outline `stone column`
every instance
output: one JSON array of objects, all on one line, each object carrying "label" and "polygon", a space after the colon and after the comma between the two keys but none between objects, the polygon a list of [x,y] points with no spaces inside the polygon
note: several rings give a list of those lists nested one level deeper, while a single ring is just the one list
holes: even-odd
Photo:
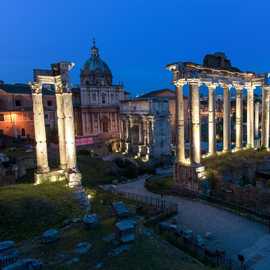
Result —
[{"label": "stone column", "polygon": [[36,146],[37,172],[39,174],[48,173],[50,170],[48,164],[47,144],[46,139],[46,131],[45,127],[44,110],[43,106],[42,97],[41,86],[36,84],[32,84],[31,86],[33,90],[32,96],[33,102],[34,124]]},{"label": "stone column", "polygon": [[65,125],[64,106],[63,95],[61,90],[58,91],[60,92],[56,92],[56,99],[57,113],[58,133],[59,148],[60,158],[60,168],[62,169],[66,169],[67,165],[66,153],[66,149],[65,130]]},{"label": "stone column", "polygon": [[66,149],[67,165],[67,169],[73,171],[77,171],[76,152],[75,138],[74,125],[74,116],[72,98],[72,94],[71,92],[70,92],[63,93],[63,95],[64,113],[65,117],[65,131]]},{"label": "stone column", "polygon": [[254,148],[254,89],[251,83],[248,85],[247,86],[247,147],[250,148]]},{"label": "stone column", "polygon": [[223,90],[224,88],[223,103],[223,152],[229,152],[231,148],[231,137],[230,139],[231,133],[231,127],[230,108],[230,92],[229,87],[228,85],[224,85]]},{"label": "stone column", "polygon": [[258,139],[259,135],[259,120],[260,108],[260,104],[261,103],[257,102],[255,104],[255,138]]},{"label": "stone column", "polygon": [[269,97],[270,87],[266,86],[263,87],[262,104],[262,142],[262,146],[268,149],[269,147],[269,129],[270,119],[269,110],[270,102]]},{"label": "stone column", "polygon": [[200,164],[201,160],[201,151],[200,147],[201,145],[200,124],[200,105],[199,86],[199,82],[197,81],[190,81],[189,85],[190,91],[190,101],[191,123],[192,121],[191,130],[191,162],[196,164]]},{"label": "stone column", "polygon": [[238,151],[242,149],[242,139],[243,121],[243,115],[242,90],[241,86],[236,86],[236,150]]},{"label": "stone column", "polygon": [[176,87],[176,162],[184,164],[185,162],[185,135],[184,131],[185,127],[184,122],[184,104],[183,87],[185,83],[184,81],[178,81]]},{"label": "stone column", "polygon": [[215,155],[216,153],[216,131],[215,112],[215,93],[216,85],[214,84],[209,84],[208,87],[208,149],[209,155]]}]

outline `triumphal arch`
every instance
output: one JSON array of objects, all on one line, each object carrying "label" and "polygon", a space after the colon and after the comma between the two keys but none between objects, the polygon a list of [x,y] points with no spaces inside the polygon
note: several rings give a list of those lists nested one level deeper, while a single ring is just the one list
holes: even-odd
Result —
[{"label": "triumphal arch", "polygon": [[[236,91],[235,147],[233,151],[238,151],[244,148],[257,148],[254,135],[258,136],[259,118],[259,113],[258,106],[254,106],[254,91],[256,87],[261,87],[262,91],[262,106],[260,146],[269,149],[269,125],[270,116],[269,112],[270,100],[270,94],[269,73],[259,74],[251,72],[243,72],[236,70],[228,70],[220,68],[212,68],[189,62],[176,62],[166,66],[173,74],[173,82],[176,87],[176,94],[177,98],[176,105],[176,118],[177,136],[175,172],[175,178],[178,183],[188,188],[196,188],[202,171],[201,160],[201,143],[200,100],[199,89],[201,85],[207,86],[208,90],[208,156],[217,154],[216,143],[215,101],[215,91],[217,87],[223,88],[223,153],[231,151],[231,112],[230,91],[233,87]],[[190,146],[189,157],[186,156],[185,141],[185,129],[184,124],[185,118],[183,88],[186,84],[189,90],[190,108],[190,125],[189,140]],[[245,147],[243,144],[243,91],[247,90],[247,141]]]},{"label": "triumphal arch", "polygon": [[[34,70],[34,81],[30,83],[32,90],[33,109],[36,146],[37,169],[35,175],[35,183],[38,184],[45,182],[52,181],[68,180],[69,186],[72,187],[80,186],[81,182],[81,176],[77,168],[76,147],[75,142],[74,121],[74,117],[72,97],[72,93],[69,86],[69,71],[73,68],[74,64],[69,62],[62,62],[51,65],[51,70]],[[44,85],[53,85],[55,90],[57,113],[57,118],[58,134],[60,161],[59,168],[54,170],[50,170],[48,161],[48,157],[45,124],[43,103],[42,96],[42,89]]]}]

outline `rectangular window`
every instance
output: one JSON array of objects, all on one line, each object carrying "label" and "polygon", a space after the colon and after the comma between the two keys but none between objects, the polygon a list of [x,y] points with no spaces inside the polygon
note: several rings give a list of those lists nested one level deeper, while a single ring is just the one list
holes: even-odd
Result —
[{"label": "rectangular window", "polygon": [[15,100],[15,106],[18,106],[16,107],[21,106],[21,100]]},{"label": "rectangular window", "polygon": [[52,101],[50,100],[47,101],[47,106],[52,106]]},{"label": "rectangular window", "polygon": [[0,114],[0,121],[4,121],[4,114]]}]

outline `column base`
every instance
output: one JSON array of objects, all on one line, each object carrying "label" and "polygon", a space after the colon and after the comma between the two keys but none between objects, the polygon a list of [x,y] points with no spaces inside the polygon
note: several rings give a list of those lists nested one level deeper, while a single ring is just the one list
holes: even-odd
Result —
[{"label": "column base", "polygon": [[81,173],[77,172],[72,172],[68,173],[68,184],[70,188],[78,188],[82,186],[81,181],[82,178]]},{"label": "column base", "polygon": [[37,185],[47,183],[56,182],[65,181],[67,180],[67,176],[65,171],[60,169],[61,170],[56,170],[50,171],[46,173],[42,173],[36,172],[34,176],[35,181],[35,185]]},{"label": "column base", "polygon": [[175,173],[175,175],[174,173],[176,185],[180,186],[182,188],[190,190],[197,191],[199,186],[199,179],[197,170],[201,167],[201,165],[193,164],[189,166],[176,163],[174,167]]}]

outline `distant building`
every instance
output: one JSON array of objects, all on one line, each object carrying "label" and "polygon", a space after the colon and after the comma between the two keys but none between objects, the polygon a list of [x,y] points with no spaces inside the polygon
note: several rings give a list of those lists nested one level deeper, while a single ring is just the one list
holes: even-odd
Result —
[{"label": "distant building", "polygon": [[128,98],[128,93],[124,91],[122,84],[113,84],[113,78],[111,70],[105,62],[100,58],[99,51],[94,42],[91,52],[90,58],[85,63],[80,75],[80,96],[81,102],[80,106],[81,120],[81,129],[78,133],[84,142],[87,137],[89,142],[103,140],[120,137],[119,112],[120,102]]},{"label": "distant building", "polygon": [[[168,99],[169,103],[170,122],[171,130],[171,137],[172,141],[171,142],[174,146],[176,142],[176,92],[170,89],[166,88],[165,89],[155,90],[142,95],[138,98],[153,98],[155,97],[164,98]],[[188,98],[184,95],[185,113],[187,116],[188,114]],[[188,118],[186,118],[185,124],[186,130],[186,134],[188,134]]]},{"label": "distant building", "polygon": [[[0,135],[3,135],[16,138],[34,138],[33,108],[32,103],[32,99],[30,86],[26,84],[6,84],[1,80],[0,87]],[[43,100],[45,111],[45,124],[48,129],[54,129],[56,124],[56,109],[55,98],[52,91],[44,88],[43,93],[44,93]]]},{"label": "distant building", "polygon": [[171,154],[171,129],[170,120],[169,101],[167,98],[157,97],[142,97],[131,100],[121,101],[121,110],[122,130],[121,137],[123,144],[123,152],[147,161],[150,158],[158,158],[162,156],[166,156]]}]

